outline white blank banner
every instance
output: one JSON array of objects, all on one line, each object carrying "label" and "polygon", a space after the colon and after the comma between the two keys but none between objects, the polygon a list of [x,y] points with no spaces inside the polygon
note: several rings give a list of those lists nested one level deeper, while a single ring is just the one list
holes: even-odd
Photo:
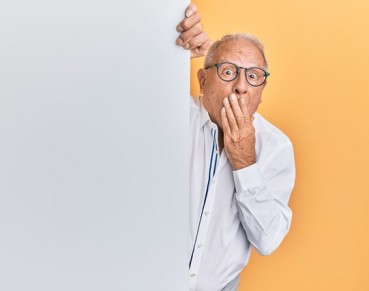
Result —
[{"label": "white blank banner", "polygon": [[188,138],[189,66],[188,53],[174,45],[177,34],[174,27],[182,18],[187,1],[144,0],[138,1],[34,0],[17,0],[2,3],[0,13],[0,277],[0,291],[123,291],[134,290],[187,291],[188,261]]}]

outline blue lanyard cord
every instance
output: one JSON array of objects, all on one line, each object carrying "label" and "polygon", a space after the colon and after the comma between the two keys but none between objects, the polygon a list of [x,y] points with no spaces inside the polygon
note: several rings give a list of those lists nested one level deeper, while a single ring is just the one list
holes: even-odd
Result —
[{"label": "blue lanyard cord", "polygon": [[207,198],[208,192],[209,187],[211,179],[215,174],[217,163],[218,154],[216,151],[214,163],[213,173],[211,173],[211,171],[213,164],[214,148],[218,149],[218,148],[215,141],[216,134],[216,130],[211,130],[213,137],[212,150],[211,155],[209,168],[208,175],[207,187],[206,188],[204,200],[201,213],[199,222],[195,239],[191,256],[189,263],[189,267],[190,269],[191,265],[197,240],[203,214]]}]

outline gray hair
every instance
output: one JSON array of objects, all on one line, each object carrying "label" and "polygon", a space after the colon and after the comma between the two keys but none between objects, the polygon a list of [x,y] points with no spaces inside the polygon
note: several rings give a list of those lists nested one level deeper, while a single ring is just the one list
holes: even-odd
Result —
[{"label": "gray hair", "polygon": [[213,43],[208,52],[205,58],[204,63],[204,67],[206,68],[212,65],[212,61],[216,51],[223,44],[242,39],[242,40],[246,40],[256,46],[262,55],[263,59],[264,59],[265,67],[266,71],[268,69],[268,65],[266,59],[264,51],[264,46],[260,40],[256,37],[252,35],[244,33],[235,33],[237,34],[232,34],[223,36],[221,39]]}]

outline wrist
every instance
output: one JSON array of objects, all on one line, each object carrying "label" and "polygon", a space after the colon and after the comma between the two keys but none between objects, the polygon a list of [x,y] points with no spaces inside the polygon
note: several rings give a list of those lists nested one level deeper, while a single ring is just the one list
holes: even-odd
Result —
[{"label": "wrist", "polygon": [[256,163],[256,159],[252,159],[252,160],[243,161],[235,162],[231,163],[233,170],[236,171],[241,169],[246,168],[250,166],[255,164]]}]

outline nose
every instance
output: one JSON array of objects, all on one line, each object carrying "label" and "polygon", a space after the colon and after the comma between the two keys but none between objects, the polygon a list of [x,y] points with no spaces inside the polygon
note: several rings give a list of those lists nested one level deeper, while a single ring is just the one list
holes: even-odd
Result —
[{"label": "nose", "polygon": [[240,68],[240,71],[238,76],[234,81],[233,89],[233,93],[237,95],[237,96],[241,96],[247,93],[248,89],[248,83],[246,79],[245,70],[244,68]]}]

